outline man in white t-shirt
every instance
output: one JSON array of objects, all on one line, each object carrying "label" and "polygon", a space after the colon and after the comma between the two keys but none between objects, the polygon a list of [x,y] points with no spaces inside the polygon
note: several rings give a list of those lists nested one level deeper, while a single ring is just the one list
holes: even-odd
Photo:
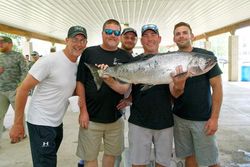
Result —
[{"label": "man in white t-shirt", "polygon": [[23,138],[24,134],[23,117],[24,119],[24,110],[29,92],[32,89],[36,86],[29,107],[27,115],[27,120],[33,164],[34,167],[43,166],[52,167],[56,167],[57,161],[57,151],[61,143],[63,136],[63,118],[68,106],[68,99],[73,93],[76,86],[77,58],[82,53],[86,46],[87,42],[87,34],[86,29],[80,26],[74,26],[69,29],[67,38],[65,39],[66,47],[63,51],[56,52],[39,60],[33,65],[28,74],[18,89],[16,97],[16,106],[14,124],[10,132],[11,143],[19,142]]}]

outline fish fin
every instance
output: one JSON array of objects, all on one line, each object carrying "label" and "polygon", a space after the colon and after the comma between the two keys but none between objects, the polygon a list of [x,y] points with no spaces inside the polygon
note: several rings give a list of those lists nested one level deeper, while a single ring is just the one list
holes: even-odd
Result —
[{"label": "fish fin", "polygon": [[102,72],[101,71],[103,70],[101,70],[95,66],[90,64],[84,63],[89,69],[92,75],[98,91],[101,87],[103,81],[101,77],[100,76]]},{"label": "fish fin", "polygon": [[141,89],[139,90],[144,91],[145,91],[149,89],[155,85],[143,85]]}]

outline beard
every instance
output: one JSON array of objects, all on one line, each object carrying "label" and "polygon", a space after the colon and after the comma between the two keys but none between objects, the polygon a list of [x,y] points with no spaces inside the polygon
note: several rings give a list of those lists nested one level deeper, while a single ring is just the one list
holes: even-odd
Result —
[{"label": "beard", "polygon": [[192,44],[191,40],[186,40],[188,41],[183,41],[176,43],[179,49],[184,49],[190,47]]},{"label": "beard", "polygon": [[7,52],[7,49],[3,48],[0,48],[0,52],[4,53]]},{"label": "beard", "polygon": [[131,50],[135,47],[132,45],[122,45],[122,49],[123,48],[127,50]]},{"label": "beard", "polygon": [[115,41],[110,40],[112,41],[108,41],[107,45],[111,48],[117,48],[117,47],[119,43]]}]

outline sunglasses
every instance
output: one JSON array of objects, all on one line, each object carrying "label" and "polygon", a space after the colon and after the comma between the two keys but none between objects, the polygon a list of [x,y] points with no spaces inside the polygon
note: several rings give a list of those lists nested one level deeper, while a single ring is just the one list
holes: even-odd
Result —
[{"label": "sunglasses", "polygon": [[157,32],[158,31],[158,27],[156,25],[152,24],[148,24],[143,26],[142,27],[141,31],[143,32],[149,29],[153,30]]},{"label": "sunglasses", "polygon": [[109,29],[104,29],[105,34],[108,35],[112,35],[114,33],[115,36],[120,36],[121,32],[122,31]]}]

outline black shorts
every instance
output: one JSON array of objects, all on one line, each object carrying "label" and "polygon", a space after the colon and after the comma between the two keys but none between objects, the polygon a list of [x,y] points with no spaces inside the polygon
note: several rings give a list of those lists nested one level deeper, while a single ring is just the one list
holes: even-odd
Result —
[{"label": "black shorts", "polygon": [[63,124],[57,127],[44,126],[31,124],[27,122],[29,134],[31,151],[32,155],[33,165],[35,167],[56,167],[57,163],[57,152],[62,140],[63,136]]}]

